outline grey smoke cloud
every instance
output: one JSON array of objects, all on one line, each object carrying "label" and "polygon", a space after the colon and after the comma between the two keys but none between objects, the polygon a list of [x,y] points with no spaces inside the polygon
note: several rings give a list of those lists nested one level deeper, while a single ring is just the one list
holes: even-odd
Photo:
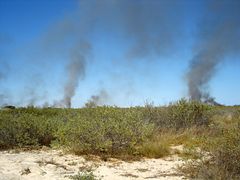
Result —
[{"label": "grey smoke cloud", "polygon": [[240,1],[236,0],[214,0],[209,2],[209,6],[204,17],[199,27],[199,36],[196,42],[194,50],[197,52],[193,58],[191,59],[190,68],[187,74],[188,91],[191,99],[197,100],[207,101],[210,97],[206,87],[207,87],[209,82],[215,74],[218,65],[225,60],[227,55],[236,54],[240,52],[240,25],[239,21],[240,17]]},{"label": "grey smoke cloud", "polygon": [[[4,92],[0,91],[0,105],[4,104],[6,97],[6,95],[2,93]],[[1,86],[1,81],[5,78],[5,74],[0,68],[0,84]],[[1,64],[1,60],[0,62]]]},{"label": "grey smoke cloud", "polygon": [[6,62],[1,59],[1,56],[0,58],[0,88],[1,86],[0,93],[0,106],[6,103],[9,98],[9,94],[5,92],[7,91],[5,90],[4,90],[2,86],[4,82],[4,81],[7,77],[7,72],[8,74],[10,67],[9,69],[9,65]]},{"label": "grey smoke cloud", "polygon": [[12,73],[10,64],[8,61],[8,60],[5,55],[5,50],[10,46],[8,45],[12,45],[14,41],[14,38],[9,34],[4,32],[0,32],[0,106],[9,105],[9,104],[12,100],[12,98],[11,93],[7,87],[5,87],[6,81],[7,81],[10,74]]},{"label": "grey smoke cloud", "polygon": [[128,58],[137,58],[144,57],[155,54],[162,55],[170,52],[174,45],[179,41],[180,37],[182,37],[178,35],[183,33],[182,25],[184,14],[183,5],[184,4],[177,0],[160,0],[156,1],[152,0],[137,0],[139,1],[131,0],[118,0],[86,1],[86,0],[82,2],[84,5],[88,4],[88,7],[95,3],[92,16],[91,20],[95,21],[97,25],[104,28],[107,32],[122,33],[131,45],[127,51],[126,56]]},{"label": "grey smoke cloud", "polygon": [[71,53],[71,60],[69,63],[67,67],[67,71],[68,77],[66,84],[64,86],[64,96],[63,100],[66,107],[70,108],[71,106],[71,100],[74,95],[75,95],[75,91],[78,86],[80,78],[83,78],[85,74],[85,67],[86,59],[85,55],[87,54],[91,47],[90,46],[88,43],[82,43],[78,48]]},{"label": "grey smoke cloud", "polygon": [[[161,55],[170,52],[171,48],[179,41],[179,35],[182,31],[181,21],[183,20],[183,11],[181,11],[182,4],[177,0],[161,0],[157,1],[141,0],[136,1],[134,0],[80,0],[78,12],[73,12],[67,16],[50,29],[43,41],[45,50],[49,53],[54,52],[58,52],[67,54],[66,77],[65,83],[62,83],[64,92],[63,97],[56,105],[57,106],[71,107],[71,102],[79,85],[79,81],[84,78],[89,56],[91,55],[94,42],[89,37],[100,30],[104,30],[104,33],[114,35],[120,34],[130,45],[126,52],[123,53],[127,59],[135,59],[152,55]],[[112,44],[108,44],[109,48],[111,48]]]},{"label": "grey smoke cloud", "polygon": [[103,105],[109,101],[110,99],[110,97],[106,90],[102,89],[98,94],[94,95],[92,95],[90,99],[89,99],[85,105],[87,107],[94,107],[98,106]]},{"label": "grey smoke cloud", "polygon": [[40,74],[36,73],[35,74],[31,74],[31,78],[30,76],[29,79],[26,79],[25,83],[22,90],[20,91],[18,96],[20,96],[17,102],[16,99],[14,104],[17,106],[25,106],[30,107],[35,106],[39,106],[41,101],[44,101],[46,98],[46,94],[48,94],[44,90],[42,86],[44,85],[44,80],[41,76]]},{"label": "grey smoke cloud", "polygon": [[84,29],[87,29],[88,25],[82,24],[79,18],[79,14],[74,12],[74,15],[66,17],[55,25],[51,27],[49,31],[42,40],[43,48],[48,54],[60,53],[65,57],[67,62],[65,67],[66,77],[66,81],[62,80],[63,88],[63,95],[62,99],[53,103],[53,106],[60,107],[64,107],[71,108],[71,103],[72,97],[74,96],[80,80],[84,78],[85,74],[85,67],[88,55],[90,54],[91,49],[91,45],[83,36],[87,34]]},{"label": "grey smoke cloud", "polygon": [[[126,52],[122,52],[125,59],[136,59],[143,58],[148,60],[150,56],[155,55],[160,56],[177,52],[176,46],[183,42],[181,38],[185,37],[184,36],[185,17],[184,6],[189,3],[184,3],[179,0],[81,0],[76,11],[70,13],[50,28],[44,37],[40,37],[43,48],[46,55],[52,54],[58,54],[66,59],[65,71],[66,75],[61,81],[63,93],[62,98],[58,101],[54,102],[54,106],[68,107],[72,106],[71,102],[82,79],[87,75],[86,68],[87,65],[93,65],[89,62],[94,44],[94,40],[92,35],[105,35],[107,40],[108,33],[113,37],[122,37],[126,42]],[[236,0],[212,0],[208,1],[209,6],[199,26],[199,35],[194,47],[195,54],[191,61],[187,75],[187,80],[189,95],[191,99],[198,100],[211,99],[206,87],[215,74],[218,65],[224,60],[227,55],[240,52],[240,25],[239,21],[240,17],[240,1]],[[0,69],[0,80],[7,74]],[[92,96],[92,100],[98,102],[99,96]],[[117,43],[117,38],[115,44],[106,44],[109,49]],[[103,34],[97,32],[105,32]],[[120,48],[119,51],[124,51]],[[100,97],[102,96],[100,91]]]}]

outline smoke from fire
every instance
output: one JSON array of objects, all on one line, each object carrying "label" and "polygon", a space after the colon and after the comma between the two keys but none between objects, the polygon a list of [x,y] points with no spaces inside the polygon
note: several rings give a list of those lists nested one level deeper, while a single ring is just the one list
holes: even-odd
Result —
[{"label": "smoke from fire", "polygon": [[212,98],[207,90],[207,87],[209,82],[215,74],[218,65],[226,59],[227,55],[235,54],[240,52],[240,41],[237,40],[240,39],[240,25],[239,21],[240,17],[240,1],[232,0],[229,1],[225,0],[214,0],[209,2],[205,14],[198,28],[199,30],[199,37],[197,37],[197,41],[195,43],[194,51],[194,55],[191,60],[189,70],[187,74],[187,78],[188,90],[189,95],[192,100],[205,101],[209,101],[211,100],[214,104],[214,99]]},{"label": "smoke from fire", "polygon": [[[192,2],[184,3],[178,0],[107,0],[80,0],[78,6],[75,11],[71,12],[50,27],[44,35],[40,37],[40,43],[44,49],[46,54],[54,53],[63,55],[65,60],[64,65],[64,76],[61,80],[62,95],[60,99],[54,102],[52,106],[65,107],[70,108],[72,105],[72,100],[76,93],[78,87],[81,88],[81,82],[87,74],[87,66],[93,66],[91,60],[95,44],[93,36],[99,35],[106,36],[119,37],[123,38],[127,45],[125,50],[119,49],[123,55],[124,58],[134,63],[136,60],[143,59],[147,61],[153,56],[162,57],[173,54],[180,49],[184,39],[188,15],[186,11],[186,5],[197,6],[200,4]],[[236,0],[208,0],[200,13],[200,22],[194,22],[193,26],[197,24],[197,37],[195,33],[190,34],[193,40],[193,57],[191,57],[187,73],[183,72],[186,76],[189,98],[193,100],[211,102],[215,101],[208,90],[208,84],[215,74],[218,65],[225,60],[228,55],[234,55],[240,52],[240,17],[240,1]],[[109,99],[112,93],[108,91],[100,91],[91,97],[89,101],[101,105]],[[0,82],[6,73],[0,68]],[[106,44],[109,49],[113,46],[118,43],[117,38],[114,44]],[[31,105],[39,98],[32,97]],[[6,99],[4,95],[0,93],[0,100]],[[53,103],[46,102],[46,106]],[[158,58],[161,61],[165,58]],[[117,62],[114,68],[118,67]],[[172,68],[169,67],[169,73]]]},{"label": "smoke from fire", "polygon": [[102,27],[107,31],[104,33],[122,33],[127,39],[131,39],[131,45],[125,54],[125,57],[129,59],[135,59],[141,57],[147,57],[152,54],[160,55],[166,53],[175,45],[177,38],[181,26],[178,26],[182,13],[180,10],[181,4],[177,0],[159,1],[157,7],[155,2],[151,2],[144,0],[137,2],[126,0],[117,1],[113,0],[82,0],[79,5],[79,9],[72,16],[65,18],[56,25],[52,27],[50,31],[45,38],[46,46],[59,46],[59,44],[70,44],[70,50],[68,47],[68,56],[66,68],[66,81],[63,85],[64,92],[63,99],[54,104],[57,106],[71,107],[71,102],[79,85],[80,80],[84,78],[86,66],[88,63],[88,58],[91,53],[91,49],[94,44],[87,36]]}]

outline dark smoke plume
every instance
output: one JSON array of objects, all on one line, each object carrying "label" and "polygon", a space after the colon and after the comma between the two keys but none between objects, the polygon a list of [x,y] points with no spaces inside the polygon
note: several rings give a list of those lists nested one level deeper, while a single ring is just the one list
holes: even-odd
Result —
[{"label": "dark smoke plume", "polygon": [[[43,41],[44,50],[51,54],[52,53],[59,53],[59,52],[65,56],[67,61],[65,69],[66,69],[66,80],[63,84],[63,93],[64,91],[63,98],[59,101],[55,101],[53,104],[54,107],[65,107],[70,108],[71,106],[72,97],[74,96],[80,80],[84,78],[85,74],[85,67],[88,55],[90,54],[91,48],[90,42],[89,42],[82,37],[86,34],[85,30],[89,26],[86,24],[80,23],[79,18],[79,14],[74,14],[72,19],[68,17],[51,28],[47,35],[45,37]],[[77,20],[73,19],[77,16]]]},{"label": "dark smoke plume", "polygon": [[99,25],[104,27],[106,31],[110,32],[123,34],[126,39],[131,45],[127,50],[126,55],[127,58],[137,58],[146,57],[152,55],[162,55],[170,52],[171,48],[173,48],[176,43],[180,38],[179,34],[182,33],[182,28],[181,24],[183,20],[183,7],[182,3],[177,0],[160,0],[156,1],[152,0],[110,0],[92,1],[88,1],[89,5],[93,2],[96,2],[96,9],[92,9],[95,13],[94,12],[95,17],[90,19],[94,19]]},{"label": "dark smoke plume", "polygon": [[1,87],[3,83],[3,81],[7,78],[7,74],[9,70],[9,68],[8,64],[0,59],[0,84],[1,89],[0,90],[0,106],[6,103],[9,98],[9,94],[5,92],[7,91],[5,89],[4,92],[2,87]]},{"label": "dark smoke plume", "polygon": [[85,55],[90,48],[89,44],[85,43],[86,44],[81,44],[81,45],[78,50],[72,52],[71,56],[72,54],[71,60],[67,67],[67,75],[68,73],[67,81],[64,87],[64,98],[63,100],[66,107],[70,108],[71,106],[71,100],[74,95],[75,95],[75,91],[78,86],[80,78],[85,76],[85,67],[86,59]]},{"label": "dark smoke plume", "polygon": [[10,69],[9,65],[6,60],[3,56],[5,48],[6,47],[10,44],[11,44],[13,40],[12,39],[9,35],[4,33],[0,32],[0,81],[6,78],[7,77],[7,73],[8,73]]},{"label": "dark smoke plume", "polygon": [[[130,46],[127,50],[127,52],[123,52],[127,58],[140,58],[155,54],[160,55],[168,52],[175,44],[179,38],[179,35],[181,24],[183,14],[181,10],[182,3],[177,0],[161,0],[157,1],[141,0],[136,1],[134,0],[81,0],[77,12],[72,14],[65,18],[50,30],[45,40],[44,46],[46,51],[67,52],[66,81],[63,88],[64,92],[63,99],[55,105],[58,106],[71,107],[71,101],[76,92],[80,79],[84,78],[85,72],[85,67],[88,62],[88,57],[91,53],[91,48],[94,44],[89,37],[95,33],[104,30],[104,35],[111,34],[114,38],[117,35],[123,36]],[[109,48],[113,45],[107,44]]]},{"label": "dark smoke plume", "polygon": [[209,2],[209,6],[201,24],[199,27],[200,30],[198,39],[194,50],[197,51],[196,55],[191,59],[190,69],[187,74],[188,90],[189,95],[192,100],[205,101],[214,101],[207,91],[207,86],[209,82],[214,75],[218,65],[225,60],[226,56],[229,55],[235,54],[240,52],[240,12],[240,1],[236,0],[214,0]]},{"label": "dark smoke plume", "polygon": [[102,90],[98,93],[100,94],[94,95],[92,95],[90,99],[86,102],[88,103],[85,103],[85,107],[94,107],[103,105],[110,100],[110,96],[109,95],[105,90]]}]

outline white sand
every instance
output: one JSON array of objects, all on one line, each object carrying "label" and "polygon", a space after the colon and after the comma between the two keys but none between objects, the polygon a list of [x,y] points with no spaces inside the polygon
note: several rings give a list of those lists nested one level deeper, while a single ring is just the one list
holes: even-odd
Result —
[{"label": "white sand", "polygon": [[86,160],[80,156],[65,154],[58,150],[40,150],[38,151],[15,152],[1,151],[0,154],[0,180],[40,180],[44,179],[49,180],[55,180],[68,179],[69,175],[74,175],[81,171],[85,171],[91,169],[95,175],[103,180],[128,180],[132,179],[136,180],[145,179],[149,179],[153,180],[160,179],[168,179],[172,180],[177,179],[184,179],[184,177],[177,173],[176,168],[184,162],[176,156],[173,156],[161,159],[142,159],[141,161],[129,162],[125,162],[115,159],[111,159],[106,162],[102,161],[97,158],[94,160]]}]

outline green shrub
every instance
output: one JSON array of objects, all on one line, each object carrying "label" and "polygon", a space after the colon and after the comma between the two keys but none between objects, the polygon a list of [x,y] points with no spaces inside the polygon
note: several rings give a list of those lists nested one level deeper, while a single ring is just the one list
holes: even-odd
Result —
[{"label": "green shrub", "polygon": [[1,111],[0,116],[0,149],[14,147],[30,146],[43,145],[49,145],[54,138],[53,132],[57,129],[57,123],[58,125],[57,119],[51,118],[47,112],[41,112],[43,111],[31,108],[29,109],[19,109],[13,110]]},{"label": "green shrub", "polygon": [[77,180],[97,180],[97,179],[92,172],[80,172],[76,175],[73,175],[69,177],[70,179]]},{"label": "green shrub", "polygon": [[67,122],[63,127],[58,130],[57,136],[59,137],[60,143],[68,147],[77,153],[109,153],[113,154],[120,153],[133,150],[134,146],[144,141],[147,137],[151,135],[153,131],[153,125],[149,123],[144,121],[142,117],[142,113],[133,108],[126,110],[118,108],[106,107],[98,107],[96,108],[84,108],[81,113]]},{"label": "green shrub", "polygon": [[159,129],[163,132],[164,129],[175,130],[210,124],[208,114],[210,107],[201,103],[183,100],[177,102],[166,107],[155,107],[150,104],[145,107],[124,108],[110,107],[97,107],[77,109],[62,109],[46,108],[42,109],[32,108],[20,108],[9,110],[0,110],[0,148],[5,148],[29,146],[44,145],[49,145],[54,141],[56,145],[62,145],[72,150],[77,153],[100,153],[108,154],[135,153],[137,147],[145,142],[151,142],[155,152],[150,153],[145,143],[145,150],[151,154],[157,153],[158,149],[164,148],[164,139],[160,139],[161,142],[153,142],[152,136],[154,132],[157,133]]},{"label": "green shrub", "polygon": [[170,105],[169,108],[169,120],[171,125],[177,129],[191,127],[191,126],[195,126],[208,125],[209,123],[208,110],[210,110],[210,106],[207,105],[199,102],[197,101],[188,101],[183,99],[174,104]]},{"label": "green shrub", "polygon": [[160,107],[160,108],[148,106],[144,109],[145,114],[145,118],[152,122],[156,125],[158,129],[171,128],[173,128],[177,130],[183,128],[189,128],[195,126],[205,126],[209,124],[209,115],[211,108],[210,106],[197,101],[188,101],[184,99],[180,100],[175,103],[173,103],[166,107]]},{"label": "green shrub", "polygon": [[202,153],[206,155],[201,157],[203,158],[194,161],[191,163],[186,165],[183,169],[188,175],[194,178],[205,179],[240,179],[240,116],[232,121],[238,121],[238,125],[230,128],[222,127],[214,127],[220,130],[214,130],[214,132],[218,132],[218,134],[213,134],[217,137],[208,137],[204,145],[203,151],[209,153]]}]

